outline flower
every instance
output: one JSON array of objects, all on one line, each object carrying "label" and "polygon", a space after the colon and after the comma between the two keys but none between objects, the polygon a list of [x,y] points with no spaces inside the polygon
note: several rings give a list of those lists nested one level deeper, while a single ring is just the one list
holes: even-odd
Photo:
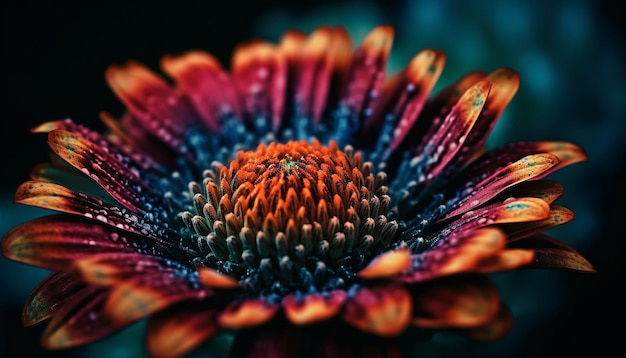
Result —
[{"label": "flower", "polygon": [[50,319],[41,339],[46,348],[57,349],[93,342],[147,317],[146,345],[151,357],[183,356],[223,329],[235,332],[232,356],[283,356],[305,352],[322,356],[344,353],[398,354],[397,337],[406,332],[424,337],[439,331],[452,331],[481,341],[504,337],[513,319],[488,274],[528,267],[593,272],[593,266],[571,247],[543,233],[574,218],[572,211],[555,203],[564,187],[546,176],[586,157],[581,147],[568,142],[518,142],[487,150],[484,141],[518,88],[519,76],[513,69],[501,68],[489,73],[475,70],[431,97],[445,61],[444,53],[429,48],[417,54],[402,72],[386,78],[385,67],[395,31],[387,25],[374,28],[355,51],[345,28],[324,26],[308,36],[298,31],[288,31],[277,45],[256,41],[241,44],[234,52],[229,73],[208,53],[193,51],[161,59],[162,70],[173,82],[135,61],[107,69],[106,81],[127,109],[120,119],[105,112],[100,115],[108,130],[101,134],[68,119],[41,124],[32,131],[47,134],[53,158],[32,170],[32,179],[18,187],[14,201],[59,212],[12,228],[3,239],[2,250],[7,258],[53,271],[28,297],[22,316],[26,326]]}]

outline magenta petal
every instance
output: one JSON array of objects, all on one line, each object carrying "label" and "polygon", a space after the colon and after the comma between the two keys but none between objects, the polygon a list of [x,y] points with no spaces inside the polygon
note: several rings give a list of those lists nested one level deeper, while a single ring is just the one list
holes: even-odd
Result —
[{"label": "magenta petal", "polygon": [[59,129],[48,132],[48,142],[52,150],[63,159],[96,182],[116,200],[130,210],[137,213],[142,212],[142,193],[150,188],[140,179],[138,175],[101,147],[74,133]]},{"label": "magenta petal", "polygon": [[267,121],[268,126],[267,130],[271,129],[276,132],[280,127],[285,104],[285,94],[287,79],[287,65],[285,56],[276,46],[263,42],[254,42],[238,46],[232,57],[232,72],[233,80],[243,98],[243,107],[249,118],[254,124],[259,118]]},{"label": "magenta petal", "polygon": [[17,190],[15,196],[15,201],[22,204],[30,205],[76,215],[91,219],[97,220],[108,225],[133,233],[148,236],[152,234],[141,224],[143,220],[136,215],[125,211],[111,204],[106,203],[101,199],[72,191],[60,185],[46,182],[24,182]]},{"label": "magenta petal", "polygon": [[176,303],[188,300],[199,301],[211,295],[212,291],[198,283],[193,273],[182,267],[163,267],[159,269],[149,266],[145,271],[138,270],[133,278],[119,283],[114,286],[105,306],[105,313],[119,324],[127,324],[139,320]]},{"label": "magenta petal", "polygon": [[134,118],[153,136],[161,141],[171,149],[179,153],[184,152],[184,135],[195,116],[192,109],[182,96],[169,86],[163,79],[141,64],[129,60],[124,66],[112,66],[107,69],[105,76],[110,87],[125,105]]},{"label": "magenta petal", "polygon": [[543,153],[526,156],[498,170],[494,173],[486,177],[466,190],[468,193],[460,201],[456,203],[452,211],[447,214],[444,219],[450,218],[468,211],[479,207],[506,189],[518,183],[535,178],[539,178],[543,174],[559,163],[558,158],[554,155],[547,153]]},{"label": "magenta petal", "polygon": [[378,93],[382,86],[385,75],[385,69],[393,40],[394,32],[393,28],[386,26],[379,26],[369,33],[355,53],[351,70],[345,90],[341,98],[341,103],[345,106],[358,117],[360,121],[366,118],[365,113],[368,109],[372,110],[375,106],[376,98],[371,96],[372,93]]},{"label": "magenta petal", "polygon": [[178,86],[184,93],[209,129],[215,133],[219,132],[221,121],[223,116],[241,117],[241,107],[240,100],[230,76],[213,56],[207,53],[199,51],[192,51],[180,56],[165,56],[161,63],[165,72],[175,79]]},{"label": "magenta petal", "polygon": [[88,286],[67,300],[61,308],[56,312],[43,333],[42,342],[45,347],[51,349],[56,349],[69,347],[81,344],[89,343],[109,335],[125,327],[124,325],[117,324],[103,313],[103,305],[109,294],[109,290],[105,288],[93,286]]},{"label": "magenta petal", "polygon": [[26,300],[22,313],[22,322],[26,327],[37,323],[49,318],[57,311],[65,305],[67,301],[71,300],[73,296],[84,290],[86,286],[74,272],[54,272],[36,286]]},{"label": "magenta petal", "polygon": [[532,249],[535,253],[535,259],[529,266],[530,268],[553,269],[577,271],[590,272],[594,272],[595,270],[592,264],[572,247],[545,234],[539,234],[534,236],[525,238],[514,242],[509,245],[512,248]]},{"label": "magenta petal", "polygon": [[4,256],[10,259],[32,265],[51,269],[62,270],[69,269],[73,261],[93,254],[102,253],[138,252],[145,248],[148,240],[153,243],[149,246],[154,247],[157,242],[144,238],[134,238],[120,231],[108,226],[98,224],[85,219],[62,215],[42,217],[16,227],[7,233],[2,242],[2,251]]}]

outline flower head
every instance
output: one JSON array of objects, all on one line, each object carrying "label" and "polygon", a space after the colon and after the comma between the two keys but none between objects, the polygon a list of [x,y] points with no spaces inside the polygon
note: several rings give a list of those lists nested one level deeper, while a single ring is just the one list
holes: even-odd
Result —
[{"label": "flower head", "polygon": [[567,142],[519,142],[492,149],[484,146],[488,135],[519,86],[519,75],[505,67],[489,73],[473,71],[438,93],[430,94],[444,66],[444,53],[430,49],[419,52],[401,73],[386,78],[385,67],[392,43],[392,27],[376,27],[355,50],[345,29],[323,26],[308,36],[295,30],[285,34],[277,46],[256,40],[236,47],[229,72],[210,54],[198,51],[162,58],[163,77],[136,61],[107,69],[105,79],[127,109],[120,119],[104,112],[101,117],[108,130],[98,133],[67,119],[45,123],[33,130],[47,133],[53,159],[36,167],[15,194],[16,202],[59,212],[13,228],[1,242],[4,256],[53,271],[28,297],[22,316],[26,326],[50,319],[42,339],[47,348],[61,348],[93,342],[147,317],[147,348],[152,356],[177,356],[189,352],[222,329],[232,330],[242,340],[233,347],[233,355],[247,356],[304,351],[321,355],[348,349],[342,337],[363,338],[358,345],[382,354],[395,351],[393,340],[412,326],[424,334],[447,330],[480,340],[498,339],[507,333],[512,317],[487,274],[521,268],[541,268],[593,271],[591,264],[570,247],[543,233],[574,218],[572,211],[555,203],[564,192],[560,183],[544,178],[554,171],[586,158],[582,148]]}]

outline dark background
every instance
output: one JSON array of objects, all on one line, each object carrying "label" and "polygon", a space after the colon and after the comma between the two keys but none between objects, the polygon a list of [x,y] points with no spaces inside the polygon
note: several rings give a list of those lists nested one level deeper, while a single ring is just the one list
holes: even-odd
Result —
[{"label": "dark background", "polygon": [[[467,356],[542,357],[592,353],[598,355],[618,349],[623,313],[620,287],[624,282],[620,264],[624,238],[623,221],[625,145],[618,138],[626,137],[623,15],[612,1],[564,1],[558,2],[520,1],[488,2],[465,9],[462,1],[422,2],[388,1],[315,1],[224,1],[216,5],[205,1],[143,2],[99,1],[60,1],[41,4],[7,3],[3,10],[3,103],[0,133],[0,236],[17,224],[41,213],[11,204],[12,193],[36,163],[47,159],[45,136],[29,134],[29,129],[44,121],[69,118],[97,129],[103,128],[98,119],[100,109],[119,114],[123,108],[105,84],[103,74],[107,66],[135,58],[157,70],[160,56],[195,48],[210,51],[227,67],[233,45],[251,37],[263,36],[274,42],[287,28],[298,27],[308,32],[325,21],[344,25],[360,36],[378,22],[395,25],[397,37],[391,56],[400,56],[395,67],[404,65],[412,54],[427,46],[443,48],[449,56],[441,82],[448,83],[483,63],[489,71],[500,65],[520,69],[523,82],[495,141],[531,139],[570,140],[585,147],[590,161],[565,170],[561,176],[566,188],[566,202],[578,215],[571,229],[561,229],[559,238],[580,250],[599,270],[593,275],[553,273],[517,273],[497,278],[504,289],[503,296],[512,298],[514,312],[520,312],[519,325],[511,339],[493,348],[443,337],[428,348],[416,348],[416,353],[446,358],[462,352]],[[42,327],[22,329],[19,320],[23,299],[46,273],[0,258],[0,356],[9,357],[96,355],[96,350],[74,349],[49,353],[38,348]],[[141,341],[140,328],[96,345],[100,355],[135,356]],[[207,346],[215,357],[223,352],[219,342]],[[558,32],[551,25],[560,18],[570,22]],[[411,15],[417,7],[425,11]],[[430,27],[418,27],[430,20]],[[517,297],[522,290],[527,296]]]}]

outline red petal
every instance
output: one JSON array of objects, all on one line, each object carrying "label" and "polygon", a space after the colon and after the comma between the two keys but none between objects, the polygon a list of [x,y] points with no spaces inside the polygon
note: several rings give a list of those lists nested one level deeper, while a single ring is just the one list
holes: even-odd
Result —
[{"label": "red petal", "polygon": [[535,180],[522,182],[507,189],[497,196],[496,201],[498,197],[503,199],[513,197],[534,197],[539,198],[549,204],[553,203],[563,195],[564,191],[563,185],[556,181],[543,179],[541,180]]},{"label": "red petal", "polygon": [[104,253],[137,252],[141,246],[134,246],[123,234],[112,228],[88,222],[83,219],[59,215],[37,218],[32,221],[13,228],[4,238],[2,242],[3,254],[10,259],[32,265],[57,270],[66,270],[70,268],[73,261],[93,254]]},{"label": "red petal", "polygon": [[349,298],[342,315],[343,320],[355,327],[364,331],[385,337],[389,337],[398,335],[404,331],[410,321],[412,307],[410,295],[404,287],[397,285],[387,285],[363,288],[358,291],[354,296]]},{"label": "red petal", "polygon": [[114,286],[104,308],[107,315],[114,321],[120,324],[127,324],[143,318],[179,302],[189,300],[193,301],[200,300],[211,294],[208,290],[194,287],[194,283],[187,276],[191,273],[181,273],[171,267],[163,267],[159,269],[150,266],[146,271],[138,271],[134,278]]},{"label": "red petal", "polygon": [[62,308],[56,312],[44,332],[42,338],[42,343],[46,348],[53,349],[65,348],[88,343],[110,335],[115,332],[125,327],[125,324],[118,324],[103,314],[102,308],[109,294],[109,290],[94,286],[90,286],[74,295],[69,300],[64,303]]},{"label": "red petal", "polygon": [[562,269],[589,272],[595,272],[593,265],[573,248],[566,244],[546,235],[541,234],[530,237],[527,237],[521,240],[516,241],[510,245],[513,248],[521,248],[530,249],[535,252],[535,256],[534,261],[528,266],[533,268]]},{"label": "red petal", "polygon": [[278,131],[281,125],[282,118],[285,105],[285,94],[287,79],[287,65],[285,56],[276,46],[262,42],[252,42],[247,44],[242,44],[236,48],[233,54],[231,67],[234,81],[239,91],[243,95],[244,107],[252,122],[262,118],[268,121],[268,130]]},{"label": "red petal", "polygon": [[508,271],[527,266],[533,261],[535,254],[532,250],[512,249],[507,249],[483,260],[477,265],[476,270],[477,272],[488,273]]},{"label": "red petal", "polygon": [[229,276],[224,275],[220,273],[213,269],[206,267],[201,267],[198,269],[199,279],[205,286],[212,288],[221,289],[232,289],[241,288],[239,281]]},{"label": "red petal", "polygon": [[386,252],[377,256],[370,264],[357,273],[358,277],[366,279],[374,279],[392,277],[400,274],[411,267],[412,261],[411,251],[407,248],[400,249]]},{"label": "red petal", "polygon": [[145,129],[173,150],[178,152],[184,144],[184,134],[193,118],[193,112],[187,102],[184,101],[181,95],[177,93],[161,78],[143,65],[129,60],[125,66],[112,66],[107,69],[105,76],[110,87],[124,104],[133,117],[137,119]]},{"label": "red petal", "polygon": [[289,64],[289,76],[292,81],[290,91],[294,96],[293,102],[297,115],[312,119],[314,123],[318,123],[329,100],[330,95],[338,95],[330,91],[337,87],[342,88],[341,82],[344,82],[353,53],[349,35],[345,29],[338,27],[322,26],[315,30],[308,38],[299,32],[292,31],[287,33],[281,40],[281,48],[286,54]]},{"label": "red petal", "polygon": [[477,207],[485,203],[506,189],[518,183],[540,177],[543,174],[558,164],[559,161],[557,157],[548,153],[542,153],[527,156],[498,170],[494,173],[486,177],[479,182],[472,186],[473,190],[459,201],[455,205],[453,210],[445,216],[445,219],[455,216]]},{"label": "red petal", "polygon": [[232,302],[220,315],[218,319],[220,326],[231,329],[238,329],[247,328],[260,325],[272,319],[280,306],[277,305],[260,298],[256,299],[250,299],[242,301]]},{"label": "red petal", "polygon": [[479,116],[484,106],[491,88],[491,83],[485,80],[483,80],[469,88],[461,97],[457,103],[439,126],[434,134],[430,136],[425,148],[432,148],[432,152],[428,152],[424,153],[425,157],[433,159],[432,163],[430,163],[423,169],[424,173],[428,173],[425,179],[429,181],[437,175],[442,169],[448,165],[461,148]]},{"label": "red petal", "polygon": [[505,231],[510,242],[534,235],[555,227],[566,223],[574,219],[574,213],[570,210],[564,207],[553,205],[550,210],[550,213],[548,218],[542,220],[530,222],[514,223],[502,226],[503,230]]},{"label": "red petal", "polygon": [[298,297],[294,294],[287,295],[283,300],[283,306],[286,315],[290,322],[297,325],[305,325],[329,319],[338,314],[339,310],[344,306],[347,296],[344,290],[336,290],[323,295],[318,293],[305,294],[301,297]]},{"label": "red petal", "polygon": [[[389,150],[394,151],[402,142],[406,138],[422,110],[431,92],[443,69],[445,61],[445,56],[444,52],[428,49],[421,52],[414,57],[404,71],[403,80],[398,83],[397,90],[393,92],[393,100],[398,101],[394,104],[393,113],[395,118],[397,118],[397,122],[392,136],[393,140],[389,145]],[[385,117],[382,113],[375,117]]]},{"label": "red petal", "polygon": [[170,308],[151,316],[148,321],[146,334],[147,346],[150,356],[155,358],[178,357],[183,356],[207,340],[218,332],[217,317],[217,312],[207,308],[205,303],[196,306],[185,304]]},{"label": "red petal", "polygon": [[456,275],[428,282],[416,286],[412,293],[414,306],[412,323],[418,327],[438,329],[456,327],[474,327],[483,325],[492,320],[499,311],[501,304],[497,289],[485,275]]},{"label": "red petal", "polygon": [[350,111],[356,115],[360,122],[368,117],[365,114],[366,110],[372,109],[376,106],[377,96],[371,96],[379,93],[385,77],[385,69],[388,57],[393,41],[394,31],[392,27],[388,26],[379,26],[370,32],[365,38],[355,53],[352,65],[345,89],[341,97],[341,101]]},{"label": "red petal", "polygon": [[66,213],[78,215],[87,218],[99,221],[107,225],[115,227],[136,234],[148,236],[145,227],[141,224],[143,220],[138,216],[128,212],[124,212],[119,208],[111,204],[105,202],[99,198],[72,191],[60,185],[47,182],[25,182],[17,189],[14,199],[17,203],[34,206]]},{"label": "red petal", "polygon": [[430,280],[438,277],[465,272],[472,272],[482,259],[493,256],[505,248],[506,238],[500,230],[490,227],[474,230],[466,231],[456,231],[434,247],[420,254],[415,255],[416,262],[412,271],[400,277],[401,280],[408,282],[420,282]]},{"label": "red petal", "polygon": [[199,51],[192,51],[180,56],[167,56],[163,57],[161,64],[165,72],[176,80],[177,84],[187,97],[209,129],[215,133],[219,132],[222,117],[231,116],[241,119],[241,104],[235,87],[229,75],[212,55]]},{"label": "red petal", "polygon": [[22,314],[22,321],[23,325],[28,326],[35,324],[49,318],[82,290],[84,290],[86,286],[75,273],[61,272],[54,272],[36,286],[26,300]]},{"label": "red petal", "polygon": [[142,182],[138,175],[105,150],[78,135],[58,128],[48,133],[48,142],[53,151],[63,159],[96,182],[116,200],[130,210],[137,213],[141,212],[142,203],[140,191],[149,189],[146,184]]},{"label": "red petal", "polygon": [[516,93],[519,86],[519,74],[512,70],[504,68],[500,68],[486,76],[485,80],[489,81],[492,85],[484,107],[470,132],[461,149],[450,165],[450,168],[457,168],[462,167],[469,161],[473,159],[475,155],[481,152],[481,148],[485,142],[492,130],[504,109],[510,102]]},{"label": "red petal", "polygon": [[456,332],[472,339],[483,341],[495,341],[504,338],[511,330],[513,323],[513,317],[508,307],[502,304],[498,313],[495,318],[485,325],[480,327],[463,330],[457,330]]},{"label": "red petal", "polygon": [[75,264],[83,279],[86,282],[103,286],[108,286],[125,281],[139,275],[143,275],[147,272],[156,271],[172,271],[167,266],[164,259],[159,258],[137,253],[107,253],[92,255],[86,258],[78,259]]}]

